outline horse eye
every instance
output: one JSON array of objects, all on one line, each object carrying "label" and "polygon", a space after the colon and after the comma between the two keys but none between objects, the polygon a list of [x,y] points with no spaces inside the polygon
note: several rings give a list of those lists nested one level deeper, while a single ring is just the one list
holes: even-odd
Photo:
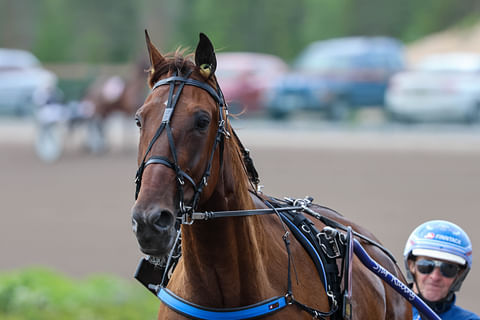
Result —
[{"label": "horse eye", "polygon": [[196,118],[195,127],[200,130],[204,130],[208,127],[210,123],[210,119],[208,115],[204,114],[201,114]]},{"label": "horse eye", "polygon": [[142,124],[140,119],[137,115],[135,118],[135,123],[138,128],[141,128],[142,126]]}]

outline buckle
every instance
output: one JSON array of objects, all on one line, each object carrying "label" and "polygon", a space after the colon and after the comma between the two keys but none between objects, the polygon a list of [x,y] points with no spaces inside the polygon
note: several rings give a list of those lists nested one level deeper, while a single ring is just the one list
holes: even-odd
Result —
[{"label": "buckle", "polygon": [[326,227],[321,231],[316,236],[324,253],[330,258],[333,259],[341,257],[341,252],[340,247],[338,243],[338,238],[339,232],[335,229],[330,227]]},{"label": "buckle", "polygon": [[193,224],[195,220],[193,219],[193,215],[190,213],[184,213],[180,218],[181,224],[187,225],[191,225]]},{"label": "buckle", "polygon": [[332,291],[328,290],[329,291],[326,291],[327,296],[329,297],[332,303],[333,309],[336,309],[338,305],[336,298]]},{"label": "buckle", "polygon": [[183,177],[182,178],[179,174],[179,176],[177,176],[177,180],[179,183],[179,184],[183,186],[185,183]]},{"label": "buckle", "polygon": [[303,199],[297,199],[293,200],[293,206],[300,206],[304,208],[308,207],[311,204],[313,200],[313,198],[309,196],[308,196]]},{"label": "buckle", "polygon": [[292,293],[291,292],[287,292],[285,295],[285,298],[287,305],[292,305],[294,302],[294,297]]}]

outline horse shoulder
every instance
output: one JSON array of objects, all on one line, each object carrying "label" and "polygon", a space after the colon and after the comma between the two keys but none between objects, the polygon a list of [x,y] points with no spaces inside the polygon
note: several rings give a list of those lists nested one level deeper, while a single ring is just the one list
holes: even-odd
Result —
[{"label": "horse shoulder", "polygon": [[[352,291],[352,304],[353,318],[356,319],[392,319],[390,318],[386,317],[388,304],[384,285],[381,279],[376,276],[364,267],[359,260],[355,257],[353,262]],[[364,307],[368,305],[368,309]]]}]

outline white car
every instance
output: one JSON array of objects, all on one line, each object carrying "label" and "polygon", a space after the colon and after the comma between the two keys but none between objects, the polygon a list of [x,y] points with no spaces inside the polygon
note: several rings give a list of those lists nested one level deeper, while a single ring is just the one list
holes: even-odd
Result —
[{"label": "white car", "polygon": [[391,79],[386,94],[386,111],[392,120],[428,122],[439,121],[460,121],[471,123],[480,121],[480,55],[472,53],[448,53],[432,55],[426,58],[411,70],[397,74]]},{"label": "white car", "polygon": [[57,76],[53,73],[43,68],[38,60],[32,53],[23,50],[0,48],[0,114],[5,114],[24,115],[30,113],[34,105],[44,103],[47,98],[55,89],[57,85]]}]

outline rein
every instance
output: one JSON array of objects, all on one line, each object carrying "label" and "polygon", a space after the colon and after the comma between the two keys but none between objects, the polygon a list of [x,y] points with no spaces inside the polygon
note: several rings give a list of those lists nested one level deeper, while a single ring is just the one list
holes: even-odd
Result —
[{"label": "rein", "polygon": [[[292,206],[281,207],[273,208],[259,209],[245,210],[205,212],[193,212],[191,216],[191,220],[207,220],[228,217],[240,217],[257,215],[272,214],[277,212],[290,211],[302,211],[321,221],[323,223],[328,226],[346,231],[349,229],[345,226],[314,211],[309,208],[308,206],[313,199],[309,198],[293,200],[286,197],[286,202],[292,204]],[[396,259],[390,251],[375,241],[357,232],[352,230],[353,234],[368,243],[377,247],[387,254],[392,261],[396,264]],[[299,203],[302,205],[295,205]],[[277,198],[275,201],[279,201]]]}]

